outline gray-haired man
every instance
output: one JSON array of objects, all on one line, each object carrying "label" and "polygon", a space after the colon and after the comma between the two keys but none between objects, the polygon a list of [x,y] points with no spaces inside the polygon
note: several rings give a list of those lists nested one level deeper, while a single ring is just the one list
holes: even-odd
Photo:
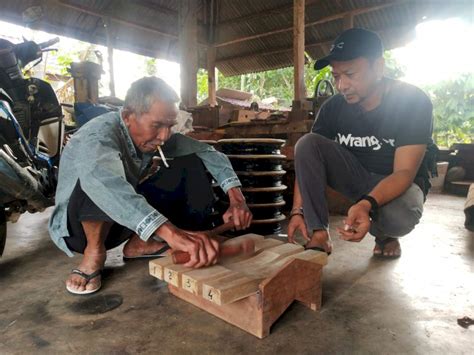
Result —
[{"label": "gray-haired man", "polygon": [[[158,255],[168,248],[189,252],[191,259],[186,265],[192,267],[199,267],[215,263],[219,247],[217,243],[202,232],[189,232],[174,226],[181,221],[188,222],[185,227],[206,228],[204,221],[212,196],[209,184],[205,176],[205,166],[229,196],[230,206],[223,217],[226,222],[232,218],[236,229],[248,228],[252,218],[239,187],[240,183],[227,157],[207,145],[178,134],[171,134],[171,127],[176,124],[178,96],[162,79],[147,77],[134,82],[127,93],[123,110],[119,113],[107,113],[88,122],[73,136],[65,148],[61,158],[55,208],[51,216],[49,228],[52,239],[70,257],[75,251],[84,255],[81,263],[71,274],[66,282],[67,291],[76,294],[85,294],[97,291],[101,285],[101,271],[104,266],[107,250],[117,246],[126,241],[123,251],[125,258]],[[170,160],[168,168],[162,168],[144,183],[139,183],[146,175],[156,148],[161,147]]]}]

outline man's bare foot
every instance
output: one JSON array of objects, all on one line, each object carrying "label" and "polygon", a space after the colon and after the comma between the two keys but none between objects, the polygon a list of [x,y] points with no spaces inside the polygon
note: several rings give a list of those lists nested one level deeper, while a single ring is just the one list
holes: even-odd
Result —
[{"label": "man's bare foot", "polygon": [[[83,273],[89,275],[99,270],[102,270],[104,266],[106,258],[106,250],[94,250],[90,251],[85,249],[83,258],[80,264],[76,269]],[[101,276],[99,275],[88,280],[83,276],[78,275],[77,273],[71,273],[66,282],[67,288],[70,292],[75,293],[80,293],[88,291],[92,291],[96,290],[100,288],[101,280]]]},{"label": "man's bare foot", "polygon": [[123,253],[125,258],[134,258],[147,255],[152,255],[156,253],[166,246],[166,244],[155,240],[151,238],[146,242],[141,240],[135,233],[126,243],[123,249]]},{"label": "man's bare foot", "polygon": [[329,254],[332,252],[332,242],[329,234],[328,231],[324,230],[315,230],[312,235],[311,239],[305,246],[305,248],[309,249],[310,248],[320,248]]},{"label": "man's bare foot", "polygon": [[376,243],[373,251],[373,255],[375,256],[379,256],[389,258],[397,258],[401,256],[401,247],[399,242],[397,238],[388,238],[381,241],[377,241],[376,239]]}]

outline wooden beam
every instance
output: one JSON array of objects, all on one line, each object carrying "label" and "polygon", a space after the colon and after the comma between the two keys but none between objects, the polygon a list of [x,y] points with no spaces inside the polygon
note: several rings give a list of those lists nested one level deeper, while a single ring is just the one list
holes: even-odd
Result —
[{"label": "wooden beam", "polygon": [[305,50],[305,0],[293,0],[293,20],[294,24],[293,35],[293,42],[294,86],[294,100],[299,101],[303,100],[306,96],[306,92],[304,78],[304,68],[305,58],[304,54]]},{"label": "wooden beam", "polygon": [[208,100],[209,106],[213,107],[217,105],[216,92],[217,83],[216,81],[217,77],[215,61],[216,55],[216,47],[208,47],[207,52],[207,60],[208,82]]},{"label": "wooden beam", "polygon": [[116,96],[115,89],[114,67],[113,50],[114,43],[113,40],[114,37],[112,33],[111,23],[110,19],[107,18],[103,20],[106,34],[107,44],[108,55],[109,73],[110,79],[109,84],[110,92],[110,96],[114,97]]},{"label": "wooden beam", "polygon": [[345,16],[344,15],[343,22],[343,29],[345,30],[350,29],[354,27],[354,16],[352,13]]},{"label": "wooden beam", "polygon": [[[229,57],[225,57],[216,61],[216,65],[218,65],[233,61],[233,60],[237,60],[255,57],[259,56],[261,57],[271,55],[279,54],[292,51],[294,47],[280,47],[273,49],[264,51],[249,53],[242,55]],[[330,45],[334,39],[322,39],[324,40],[314,42],[310,42],[305,45],[305,49],[327,45]]]},{"label": "wooden beam", "polygon": [[[305,24],[305,27],[309,27],[329,22],[343,18],[348,15],[352,14],[354,16],[373,11],[379,10],[390,7],[395,5],[399,5],[407,2],[409,0],[397,0],[391,2],[374,6],[365,7],[353,10],[347,11],[342,12],[325,17]],[[216,47],[221,47],[243,42],[255,39],[269,36],[273,35],[292,31],[294,27],[288,27],[280,29],[266,32],[234,39],[216,44]]]},{"label": "wooden beam", "polygon": [[197,38],[197,22],[198,0],[179,0],[179,45],[180,61],[181,93],[181,101],[185,107],[192,107],[197,105],[197,79],[198,61]]}]

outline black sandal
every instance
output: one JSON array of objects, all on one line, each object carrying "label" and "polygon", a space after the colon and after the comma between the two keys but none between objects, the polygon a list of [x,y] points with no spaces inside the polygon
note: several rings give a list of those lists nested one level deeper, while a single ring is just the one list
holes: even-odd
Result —
[{"label": "black sandal", "polygon": [[[93,279],[99,276],[101,276],[102,272],[102,270],[97,270],[90,274],[87,274],[82,271],[78,269],[73,269],[70,274],[76,274],[80,276],[86,280],[87,281],[86,285]],[[94,293],[98,291],[101,287],[101,281],[99,281],[98,285],[95,289],[89,290],[86,289],[82,291],[76,290],[72,288],[70,288],[67,284],[66,287],[67,291],[71,293],[71,294],[80,295],[84,295]]]}]

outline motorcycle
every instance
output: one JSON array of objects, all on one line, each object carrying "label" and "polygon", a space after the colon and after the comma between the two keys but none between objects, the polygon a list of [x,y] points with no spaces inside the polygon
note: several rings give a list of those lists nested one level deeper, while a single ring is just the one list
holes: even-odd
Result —
[{"label": "motorcycle", "polygon": [[25,41],[17,45],[5,40],[0,40],[0,257],[3,253],[7,234],[7,221],[16,222],[22,213],[27,211],[31,213],[39,212],[54,204],[54,197],[57,180],[58,165],[63,143],[64,127],[62,109],[53,89],[48,82],[32,77],[24,77],[22,70],[30,63],[34,61],[30,69],[41,61],[43,52],[55,49],[47,49],[58,42],[60,38],[55,38],[49,41],[38,44],[32,41]]}]

